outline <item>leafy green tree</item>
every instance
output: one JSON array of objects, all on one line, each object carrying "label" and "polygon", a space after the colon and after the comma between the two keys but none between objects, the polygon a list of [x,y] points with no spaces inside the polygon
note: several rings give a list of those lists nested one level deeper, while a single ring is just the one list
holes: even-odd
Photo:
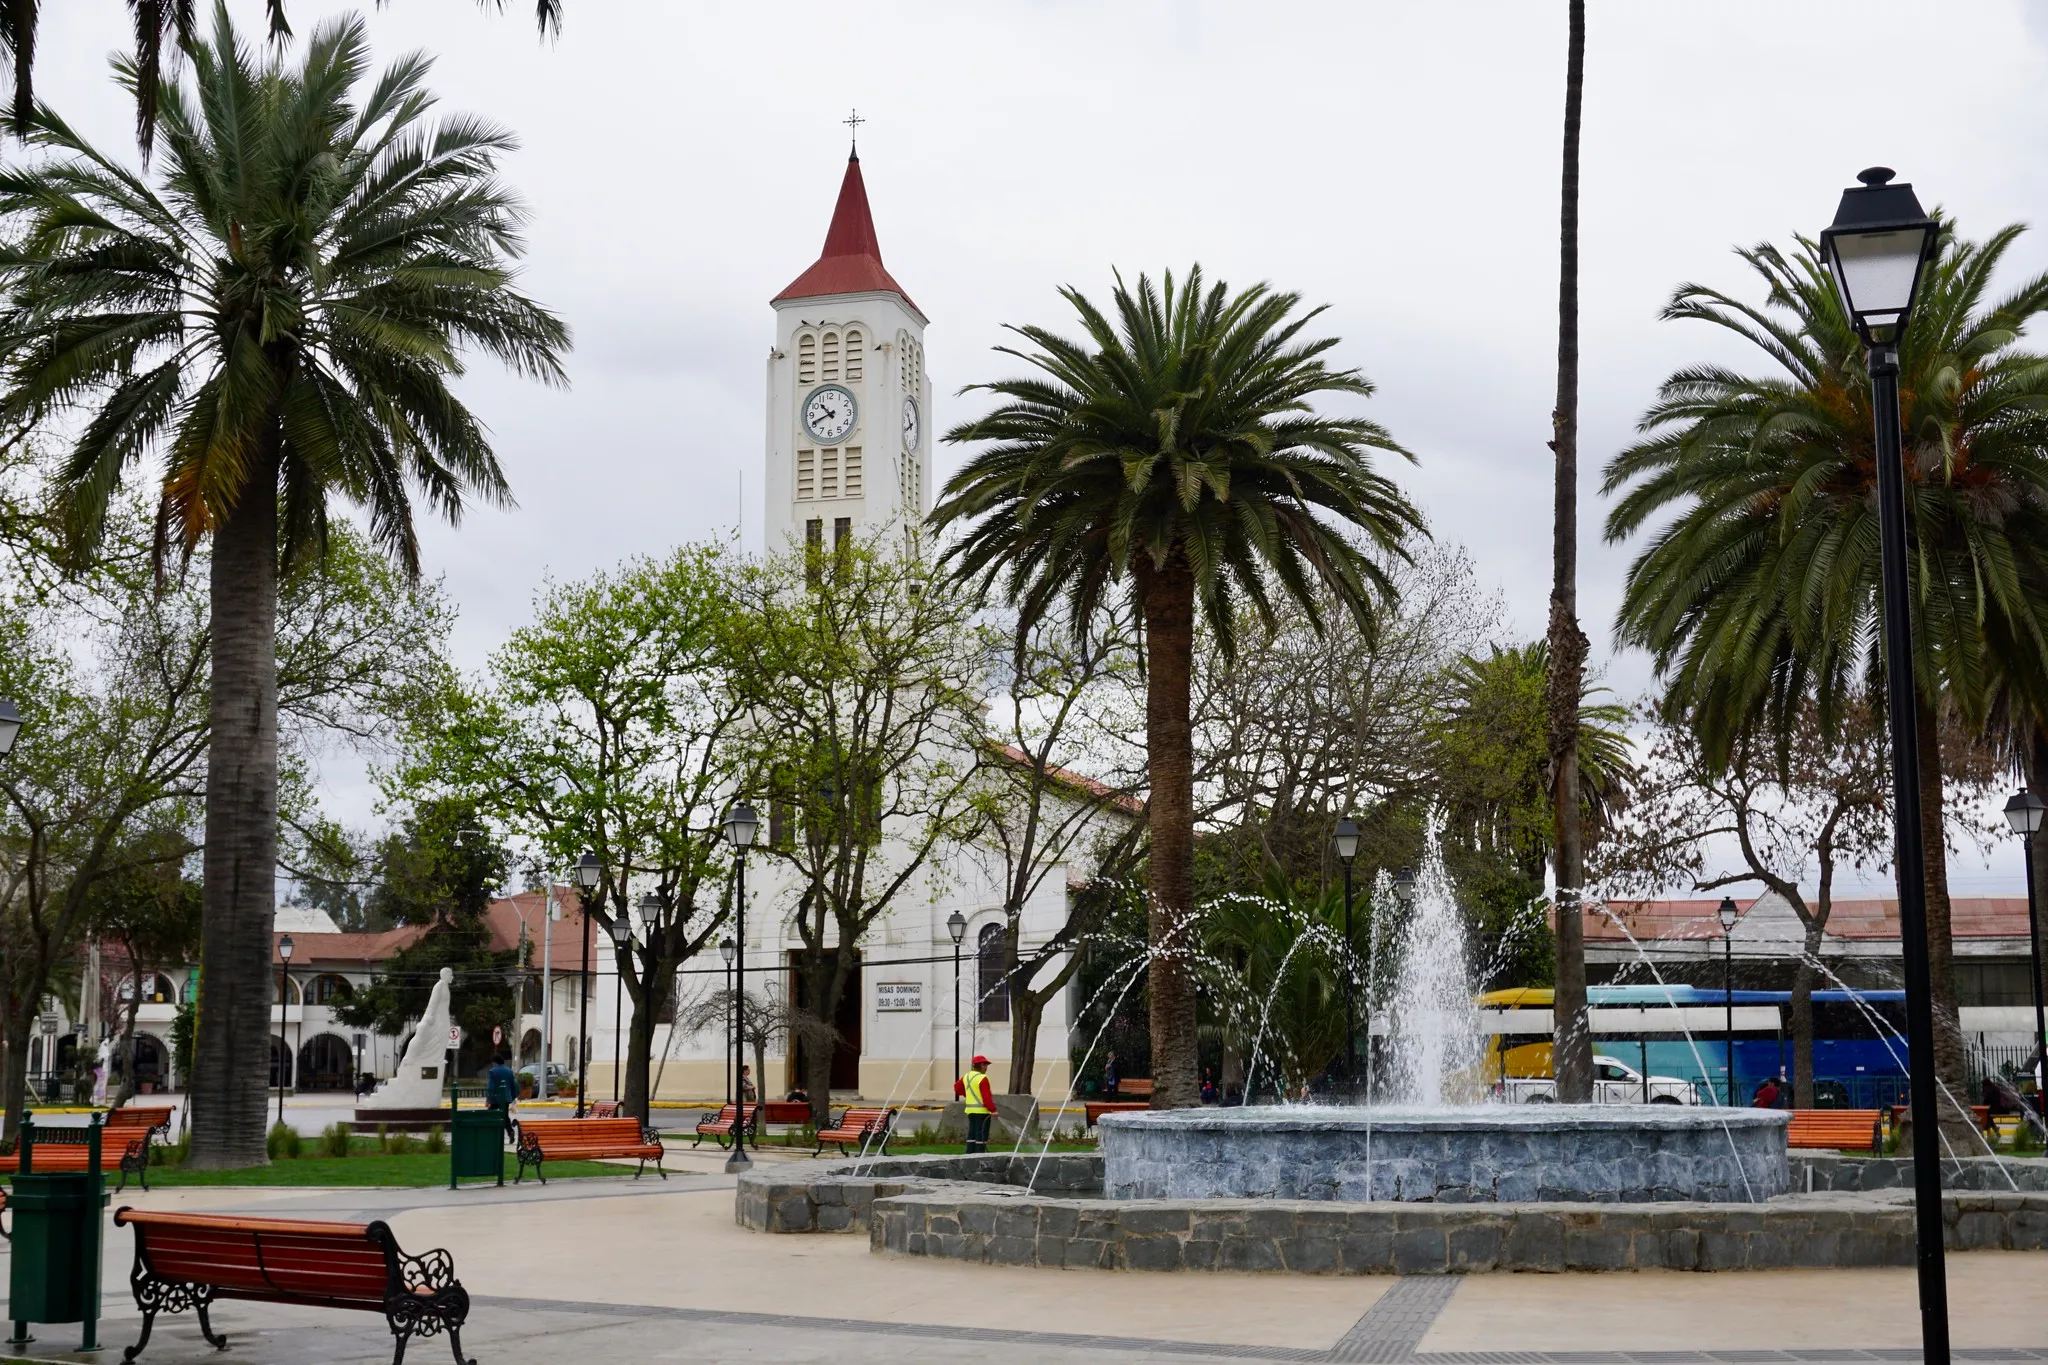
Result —
[{"label": "leafy green tree", "polygon": [[[1767,374],[1703,364],[1673,373],[1640,423],[1642,439],[1608,464],[1603,491],[1619,495],[1606,525],[1613,542],[1658,525],[1630,567],[1617,625],[1621,640],[1650,649],[1668,689],[1666,705],[1698,729],[1710,763],[1723,764],[1750,725],[1764,724],[1783,749],[1813,701],[1815,719],[1832,733],[1860,701],[1882,708],[1881,595],[1870,390],[1860,346],[1811,241],[1790,252],[1765,244],[1740,252],[1765,287],[1761,306],[1701,285],[1682,285],[1664,312],[1669,319],[1706,322],[1755,346],[1773,365]],[[1945,226],[1900,351],[1911,597],[1919,718],[1928,946],[1934,983],[1937,1073],[1959,1095],[1968,1077],[1956,1001],[1944,831],[1943,708],[1981,729],[2001,687],[2037,709],[2048,687],[2048,358],[2019,344],[2026,325],[2048,307],[2048,273],[1996,298],[1991,277],[2021,230],[2017,225],[1972,243]]]},{"label": "leafy green tree", "polygon": [[792,963],[800,986],[790,1024],[803,1056],[802,1082],[821,1126],[829,1109],[833,1028],[840,1002],[857,976],[862,945],[883,915],[934,891],[944,873],[941,856],[984,830],[979,779],[987,751],[979,712],[992,640],[975,622],[973,603],[934,584],[922,558],[906,551],[897,530],[886,527],[828,553],[800,548],[751,567],[739,577],[731,664],[749,722],[735,734],[747,762],[746,790],[768,797],[767,824],[749,865],[750,932],[787,922],[800,942]]},{"label": "leafy green tree", "polygon": [[542,593],[532,624],[519,629],[476,682],[455,680],[418,711],[405,736],[405,756],[388,785],[393,794],[457,793],[500,828],[534,837],[555,867],[569,866],[584,849],[598,854],[606,880],[584,903],[605,930],[623,922],[636,928],[625,986],[633,1007],[623,1092],[627,1111],[646,1116],[655,1022],[673,1006],[678,969],[711,943],[727,918],[720,887],[731,862],[721,831],[724,806],[745,764],[745,692],[735,682],[729,653],[738,609],[728,551],[714,543],[690,546]]},{"label": "leafy green tree", "polygon": [[114,1104],[126,1103],[136,1089],[134,1040],[139,1007],[144,1003],[145,987],[161,968],[184,964],[197,952],[201,927],[201,886],[184,875],[184,865],[195,851],[184,832],[174,829],[145,830],[119,858],[119,869],[93,882],[86,896],[86,911],[93,934],[120,947],[127,975],[125,995],[116,997],[122,1016],[120,1056],[124,1060]]},{"label": "leafy green tree", "polygon": [[1326,363],[1336,338],[1302,339],[1320,309],[1297,314],[1298,295],[1205,284],[1198,266],[1187,277],[1115,288],[1113,320],[1072,287],[1061,291],[1081,319],[1086,339],[1070,340],[1041,327],[1016,327],[1029,349],[1002,348],[1038,373],[974,387],[997,396],[995,410],[948,433],[948,441],[984,445],[949,483],[932,519],[961,533],[944,558],[957,578],[986,594],[998,581],[1027,623],[1059,608],[1084,633],[1127,591],[1139,607],[1146,647],[1151,970],[1148,976],[1156,1106],[1183,1107],[1199,1102],[1193,953],[1194,802],[1191,686],[1198,611],[1226,656],[1236,650],[1235,607],[1242,600],[1270,621],[1276,597],[1320,622],[1324,591],[1365,630],[1391,587],[1382,562],[1422,529],[1419,516],[1394,485],[1371,467],[1372,450],[1407,454],[1370,419],[1319,415],[1315,399],[1373,393],[1364,375]]},{"label": "leafy green tree", "polygon": [[1204,949],[1199,971],[1223,1034],[1226,1075],[1234,1072],[1233,1059],[1252,1069],[1245,1076],[1247,1100],[1262,1085],[1273,1085],[1284,1097],[1292,1098],[1341,1058],[1346,1045],[1345,977],[1355,974],[1358,999],[1365,999],[1372,917],[1370,893],[1356,897],[1349,949],[1343,936],[1344,911],[1341,892],[1303,896],[1274,875],[1261,896],[1238,893],[1221,896],[1202,907],[1201,927]]},{"label": "leafy green tree", "polygon": [[494,178],[510,135],[472,118],[429,122],[428,61],[410,56],[370,82],[364,22],[351,17],[320,25],[293,62],[251,54],[221,6],[209,41],[188,48],[189,87],[157,83],[163,155],[154,187],[87,143],[51,110],[39,108],[26,131],[38,163],[0,177],[0,276],[8,295],[0,326],[5,383],[0,420],[27,426],[71,414],[78,431],[58,480],[70,530],[82,555],[100,538],[110,498],[132,465],[154,451],[164,461],[157,521],[160,560],[210,540],[211,707],[205,848],[206,925],[196,1067],[209,1083],[192,1095],[193,1164],[204,1169],[263,1163],[270,933],[278,836],[277,600],[280,568],[317,558],[329,538],[330,498],[362,508],[372,538],[410,574],[419,568],[412,491],[452,521],[471,493],[502,503],[509,495],[482,426],[447,386],[469,347],[541,380],[560,381],[567,327],[510,286],[524,209]]}]

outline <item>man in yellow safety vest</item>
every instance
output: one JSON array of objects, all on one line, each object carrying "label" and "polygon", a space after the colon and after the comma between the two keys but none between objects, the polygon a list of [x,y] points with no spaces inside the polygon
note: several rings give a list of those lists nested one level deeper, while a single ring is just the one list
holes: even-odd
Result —
[{"label": "man in yellow safety vest", "polygon": [[976,1054],[971,1060],[970,1069],[955,1082],[955,1095],[963,1100],[967,1124],[967,1135],[964,1151],[969,1154],[986,1152],[995,1103],[990,1079],[983,1069],[988,1065],[988,1057]]}]

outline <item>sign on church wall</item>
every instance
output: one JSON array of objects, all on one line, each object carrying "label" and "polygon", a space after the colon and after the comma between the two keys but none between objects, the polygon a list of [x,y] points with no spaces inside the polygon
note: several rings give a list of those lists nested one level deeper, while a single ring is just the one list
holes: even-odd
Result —
[{"label": "sign on church wall", "polygon": [[921,1012],[923,1007],[922,999],[923,983],[916,981],[902,982],[877,982],[876,987],[876,1007],[879,1012]]}]

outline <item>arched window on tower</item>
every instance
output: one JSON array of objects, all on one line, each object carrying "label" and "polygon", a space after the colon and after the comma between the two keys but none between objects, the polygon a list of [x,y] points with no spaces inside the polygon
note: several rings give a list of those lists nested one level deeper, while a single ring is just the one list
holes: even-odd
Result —
[{"label": "arched window on tower", "polygon": [[1001,923],[992,923],[982,928],[977,938],[977,977],[978,1021],[983,1022],[1008,1022],[1011,1016],[1008,984],[1005,977],[1005,930]]},{"label": "arched window on tower", "polygon": [[847,383],[857,383],[862,380],[864,368],[864,353],[863,334],[857,329],[849,329],[845,335],[844,343],[845,347],[844,376]]}]

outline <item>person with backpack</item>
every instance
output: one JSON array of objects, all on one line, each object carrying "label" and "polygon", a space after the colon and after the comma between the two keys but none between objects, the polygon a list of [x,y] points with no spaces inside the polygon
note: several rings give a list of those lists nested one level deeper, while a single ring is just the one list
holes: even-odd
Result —
[{"label": "person with backpack", "polygon": [[486,1073],[485,1108],[500,1112],[504,1134],[509,1139],[513,1134],[514,1125],[512,1113],[518,1090],[518,1078],[509,1064],[509,1052],[500,1051],[495,1055],[493,1064]]}]

